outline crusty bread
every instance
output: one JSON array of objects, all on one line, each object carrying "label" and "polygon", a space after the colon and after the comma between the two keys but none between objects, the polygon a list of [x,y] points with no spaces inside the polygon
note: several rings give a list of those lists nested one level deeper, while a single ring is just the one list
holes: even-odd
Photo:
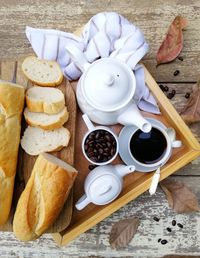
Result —
[{"label": "crusty bread", "polygon": [[19,142],[20,142],[21,119],[21,115],[23,110],[24,100],[24,87],[8,82],[0,80],[0,225],[5,223],[7,220],[9,215],[12,199],[14,184],[14,180],[16,172]]},{"label": "crusty bread", "polygon": [[66,128],[62,127],[58,129],[52,130],[46,130],[36,127],[34,127],[28,126],[25,131],[21,141],[21,145],[25,152],[29,154],[30,155],[39,155],[40,153],[47,152],[57,151],[68,145],[70,138],[70,133]]},{"label": "crusty bread", "polygon": [[35,239],[45,232],[48,228],[55,220],[59,214],[69,194],[71,188],[77,175],[77,171],[73,167],[61,160],[47,153],[42,153],[37,159],[33,168],[31,176],[24,190],[21,195],[17,205],[16,211],[14,215],[13,230],[17,238],[23,241],[27,241]]},{"label": "crusty bread", "polygon": [[24,116],[27,123],[32,126],[39,127],[46,130],[53,130],[62,127],[65,122],[67,122],[68,118],[69,118],[69,114],[66,107],[58,113],[56,114],[49,114],[32,112],[27,109],[29,108],[25,108],[24,112]]},{"label": "crusty bread", "polygon": [[63,76],[62,72],[58,63],[54,61],[50,61],[39,59],[34,56],[30,56],[26,58],[25,59],[22,64],[22,70],[27,78],[33,82],[41,86],[55,86],[59,85],[62,81],[63,80]]},{"label": "crusty bread", "polygon": [[43,112],[49,114],[55,114],[59,112],[64,108],[65,104],[65,99],[64,95],[61,90],[53,88],[47,87],[41,87],[35,86],[27,90],[26,95],[26,102],[28,109],[32,112]]}]

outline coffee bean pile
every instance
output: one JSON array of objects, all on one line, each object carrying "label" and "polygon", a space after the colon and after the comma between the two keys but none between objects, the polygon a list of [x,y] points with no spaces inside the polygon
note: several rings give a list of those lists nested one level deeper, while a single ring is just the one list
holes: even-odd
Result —
[{"label": "coffee bean pile", "polygon": [[[171,223],[174,228],[176,225],[181,229],[183,229],[183,225],[181,223],[177,223],[176,220],[172,220],[172,221]],[[167,244],[169,242],[165,239],[163,239],[159,238],[157,241],[157,242],[162,244],[163,245]],[[172,228],[171,227],[167,227],[166,230],[169,234],[170,233],[172,232]],[[159,220],[161,219],[157,217],[153,217],[153,220],[157,222],[161,221]]]},{"label": "coffee bean pile", "polygon": [[98,130],[91,132],[86,139],[85,142],[84,146],[85,152],[89,159],[94,162],[99,163],[107,162],[109,160],[113,158],[113,157],[116,153],[116,141],[113,135],[107,131],[105,130]]}]

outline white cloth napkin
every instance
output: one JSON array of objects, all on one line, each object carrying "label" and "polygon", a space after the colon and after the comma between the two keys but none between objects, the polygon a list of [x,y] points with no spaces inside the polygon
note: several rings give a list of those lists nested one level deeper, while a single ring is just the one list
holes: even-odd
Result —
[{"label": "white cloth napkin", "polygon": [[50,60],[56,60],[60,65],[65,76],[70,80],[76,80],[81,76],[81,72],[71,59],[65,48],[68,44],[74,44],[82,51],[83,51],[87,59],[90,63],[96,60],[96,59],[110,56],[124,61],[132,69],[135,74],[137,83],[136,98],[138,102],[138,106],[141,110],[158,114],[160,113],[156,101],[149,91],[148,87],[145,84],[143,67],[141,65],[137,65],[144,55],[148,52],[149,48],[141,31],[135,26],[122,16],[114,12],[103,12],[97,14],[90,19],[83,30],[81,37],[78,37],[73,34],[51,29],[38,29],[26,26],[26,35],[31,44],[34,51],[39,58]]}]

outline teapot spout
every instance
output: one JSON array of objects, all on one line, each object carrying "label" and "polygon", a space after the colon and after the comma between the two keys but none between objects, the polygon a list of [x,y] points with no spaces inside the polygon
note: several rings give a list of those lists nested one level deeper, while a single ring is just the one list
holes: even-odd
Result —
[{"label": "teapot spout", "polygon": [[138,109],[137,105],[134,103],[133,103],[117,118],[118,122],[124,125],[134,125],[144,132],[146,133],[151,131],[152,127],[150,123],[143,117]]},{"label": "teapot spout", "polygon": [[115,169],[118,175],[118,176],[123,177],[135,171],[135,166],[133,165],[128,166],[126,165],[122,165],[118,164],[120,165],[115,165]]},{"label": "teapot spout", "polygon": [[87,60],[83,52],[76,46],[72,44],[68,44],[65,48],[68,53],[73,61],[78,67],[82,72],[85,72],[88,68],[90,65],[90,64]]}]

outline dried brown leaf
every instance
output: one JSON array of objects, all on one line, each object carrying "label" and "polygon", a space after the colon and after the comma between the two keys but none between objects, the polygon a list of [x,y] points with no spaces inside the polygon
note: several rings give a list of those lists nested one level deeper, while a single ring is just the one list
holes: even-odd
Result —
[{"label": "dried brown leaf", "polygon": [[165,193],[169,204],[170,209],[171,208],[178,213],[187,213],[196,211],[200,211],[199,205],[198,204],[198,200],[195,194],[191,192],[191,190],[181,182],[176,181],[172,179],[166,179],[160,183],[161,187]]},{"label": "dried brown leaf", "polygon": [[183,35],[182,30],[186,27],[188,23],[187,19],[181,16],[176,16],[169,28],[167,34],[164,39],[158,51],[156,56],[157,64],[166,63],[173,61],[180,53],[182,49],[183,45]]},{"label": "dried brown leaf", "polygon": [[127,219],[121,220],[113,225],[110,235],[110,239],[109,241],[112,248],[118,249],[122,247],[125,247],[131,240],[135,234],[139,225],[139,219],[135,217],[132,217]]},{"label": "dried brown leaf", "polygon": [[190,95],[190,97],[186,105],[180,113],[182,118],[183,118],[186,123],[191,124],[189,123],[199,122],[200,120],[200,80],[198,83],[193,86],[192,92]]}]

